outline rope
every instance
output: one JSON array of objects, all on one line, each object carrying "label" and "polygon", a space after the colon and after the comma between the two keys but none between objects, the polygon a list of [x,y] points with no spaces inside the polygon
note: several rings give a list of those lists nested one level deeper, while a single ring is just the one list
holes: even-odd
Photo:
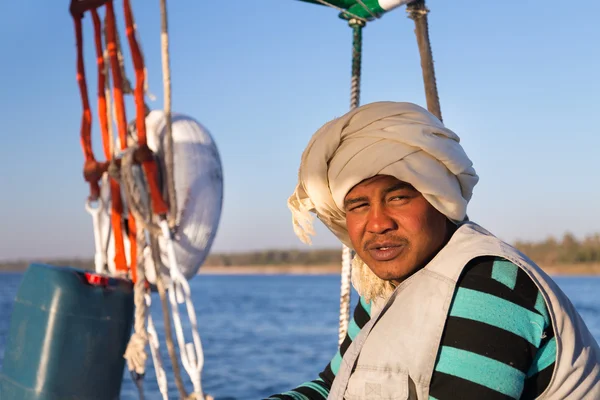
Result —
[{"label": "rope", "polygon": [[[133,168],[135,164],[134,155],[136,148],[129,148],[123,155],[121,159],[120,177],[123,185],[130,210],[140,224],[140,228],[149,229],[152,255],[156,271],[156,283],[162,305],[165,328],[167,347],[172,364],[176,383],[182,399],[188,399],[183,383],[175,349],[171,325],[171,311],[177,339],[180,349],[182,363],[192,379],[195,389],[199,389],[195,395],[202,393],[199,379],[203,361],[202,351],[198,351],[199,341],[199,335],[197,334],[195,313],[190,294],[189,284],[178,270],[176,263],[171,262],[174,256],[174,250],[167,221],[163,219],[157,231],[157,226],[153,221],[148,197],[142,197],[138,188],[145,187],[146,181],[142,174],[135,175]],[[191,324],[194,331],[194,348],[192,349],[185,345],[175,295],[179,287],[184,292]],[[169,235],[168,244],[168,250],[171,267],[170,269],[171,279],[167,290],[163,281],[159,267],[162,263],[160,257],[160,251],[157,240],[158,234]],[[178,281],[179,285],[176,289],[174,281]],[[169,299],[165,296],[168,290]],[[185,282],[181,284],[180,279]]]},{"label": "rope", "polygon": [[161,22],[161,48],[163,77],[164,97],[164,108],[166,124],[165,168],[167,172],[166,177],[169,202],[169,227],[174,228],[176,224],[177,208],[177,201],[175,189],[174,174],[174,163],[173,148],[172,125],[171,102],[171,83],[170,64],[169,47],[168,24],[166,0],[160,0]]},{"label": "rope", "polygon": [[[164,322],[167,348],[173,367],[174,378],[182,399],[187,399],[187,394],[181,376],[171,329],[171,319],[165,286],[161,276],[160,268],[161,262],[157,239],[157,235],[163,233],[160,229],[152,220],[152,214],[150,210],[150,200],[147,194],[138,189],[146,186],[145,177],[141,174],[135,175],[134,170],[135,161],[134,156],[135,148],[129,148],[121,157],[120,178],[127,198],[129,209],[140,224],[139,231],[142,232],[147,229],[150,234],[150,250],[155,268],[157,289],[161,300]],[[163,368],[158,349],[158,340],[153,324],[150,329],[151,319],[148,318],[148,330],[153,360],[157,376],[157,381],[164,399],[168,399],[166,376]],[[146,298],[145,303],[149,308],[150,299]],[[144,270],[140,264],[138,271]],[[136,298],[136,318],[138,304]],[[138,248],[144,249],[140,242]]]},{"label": "rope", "polygon": [[134,302],[135,306],[134,327],[134,332],[129,341],[124,357],[127,360],[128,368],[137,387],[140,395],[140,399],[143,400],[143,380],[145,373],[145,367],[147,359],[147,354],[145,348],[148,341],[148,333],[146,329],[146,320],[148,316],[148,307],[146,302],[147,290],[144,265],[141,261],[144,259],[144,250],[146,242],[145,233],[143,229],[139,229],[136,233],[137,251],[137,279],[134,288]]},{"label": "rope", "polygon": [[[341,286],[340,291],[340,304],[338,344],[340,347],[347,333],[350,316],[351,290],[351,280],[353,251],[348,247],[343,244],[342,255]],[[365,22],[355,19],[351,19],[348,24],[353,30],[352,67],[350,108],[353,109],[359,106],[360,100],[361,67],[362,49],[362,29],[365,25]]]},{"label": "rope", "polygon": [[[148,325],[147,329],[149,342],[158,386],[164,400],[168,400],[168,383],[166,373],[164,369],[161,355],[159,349],[160,346],[157,333],[156,332],[151,315],[149,313],[148,318]],[[147,309],[151,307],[151,298],[149,294],[145,295]]]},{"label": "rope", "polygon": [[[140,226],[141,229],[145,229],[152,235],[157,236],[163,234],[160,226],[153,221],[149,207],[149,203],[145,202],[143,198],[134,194],[138,191],[137,187],[147,187],[146,177],[134,174],[133,166],[136,164],[134,156],[137,147],[133,146],[123,153],[121,159],[121,165],[119,171],[120,178],[127,200],[128,209]],[[143,182],[137,182],[140,178]]]},{"label": "rope", "polygon": [[[127,267],[124,251],[122,224],[123,203],[120,194],[119,179],[123,182],[129,210],[128,222],[131,250],[132,277],[135,283],[134,289],[135,315],[134,333],[130,339],[124,356],[143,400],[143,379],[147,357],[145,347],[150,337],[152,356],[157,368],[157,380],[164,399],[168,398],[166,374],[163,368],[158,349],[159,344],[152,320],[148,316],[148,309],[151,303],[147,290],[143,260],[146,247],[145,231],[149,232],[151,256],[154,262],[158,289],[162,304],[167,347],[173,366],[174,378],[182,399],[205,399],[201,385],[201,375],[204,359],[189,284],[177,267],[171,229],[166,219],[162,218],[160,228],[154,223],[151,207],[156,214],[166,214],[169,210],[161,196],[158,184],[158,168],[147,147],[145,125],[146,107],[143,96],[147,91],[147,71],[144,65],[142,53],[136,39],[136,32],[129,0],[124,0],[124,11],[128,37],[136,75],[135,101],[136,107],[136,123],[140,149],[127,149],[127,119],[125,114],[124,93],[131,90],[131,86],[125,76],[124,64],[116,26],[113,2],[109,0],[106,4],[106,22],[105,26],[106,54],[102,51],[101,24],[97,12],[93,9],[98,69],[98,96],[105,155],[110,161],[107,165],[113,208],[111,223],[114,230],[117,269],[126,271]],[[78,52],[78,78],[84,110],[81,135],[86,161],[96,163],[91,147],[91,111],[89,105],[83,60],[81,15],[74,15]],[[166,240],[170,267],[169,300],[173,309],[173,319],[183,365],[192,380],[195,392],[188,396],[182,381],[173,340],[165,288],[160,271],[161,262],[157,236],[162,233]],[[161,7],[163,22],[162,36],[166,94],[165,107],[167,112],[170,167],[170,173],[173,169],[170,92],[170,80],[166,15],[166,4],[163,0]],[[113,75],[114,110],[122,156],[120,168],[115,158],[112,146],[110,116],[110,89],[108,85],[108,74],[109,65]],[[181,303],[185,301],[192,329],[193,343],[185,343],[177,302],[176,294]],[[141,161],[144,174],[136,176],[132,171],[137,150],[146,155]],[[95,199],[99,194],[98,180],[90,180],[91,188],[91,199]],[[92,211],[89,203],[90,213],[95,212],[96,218],[102,208]],[[97,237],[96,244],[97,250],[103,244]],[[149,187],[149,193],[140,191],[140,187]],[[175,194],[171,178],[170,196]],[[144,325],[147,317],[149,332]],[[136,228],[136,218],[142,226]],[[172,212],[173,220],[177,212]],[[99,270],[100,259],[96,265]]]},{"label": "rope", "polygon": [[[127,78],[125,70],[125,61],[122,50],[120,37],[116,23],[113,23],[113,37],[116,48],[116,57],[118,61],[118,65],[121,78],[121,91],[123,95],[132,94],[133,92],[130,80]],[[137,282],[137,269],[136,265],[138,257],[137,256],[137,247],[138,245],[135,233],[136,231],[136,221],[134,216],[130,214],[127,223],[128,227],[130,248],[130,261],[129,270],[133,281]],[[127,140],[125,139],[124,143],[120,146],[122,150],[127,147]],[[105,32],[105,37],[107,41],[107,48],[108,46],[108,37],[106,29]],[[107,120],[110,116],[111,113],[107,112]],[[111,131],[111,141],[114,142]],[[119,115],[116,109],[115,110],[115,115]],[[118,126],[120,121],[116,120],[116,122]],[[118,104],[115,101],[115,106]]]},{"label": "rope", "polygon": [[415,24],[415,31],[420,55],[427,105],[428,110],[442,121],[442,117],[436,81],[434,65],[428,29],[428,19],[427,15],[429,11],[426,6],[424,0],[417,0],[407,5],[407,12],[410,18],[414,20]]},{"label": "rope", "polygon": [[350,108],[353,109],[359,106],[360,100],[361,63],[362,59],[362,30],[365,25],[365,23],[359,20],[349,20],[349,25],[353,30],[352,66],[351,87],[351,95]]},{"label": "rope", "polygon": [[340,301],[339,330],[338,343],[340,347],[346,336],[348,329],[350,314],[351,290],[351,274],[352,270],[351,266],[352,258],[352,252],[350,248],[344,245],[342,251],[342,263],[341,278]]},{"label": "rope", "polygon": [[170,316],[170,312],[164,283],[161,277],[160,267],[161,263],[160,256],[160,250],[158,246],[157,238],[151,235],[150,239],[153,263],[155,268],[156,278],[156,284],[161,302],[164,324],[167,349],[171,360],[175,382],[181,399],[186,399],[188,396],[184,385],[182,379],[173,339]]},{"label": "rope", "polygon": [[142,260],[141,259],[138,254],[138,241],[136,236],[137,228],[135,218],[130,212],[127,219],[128,229],[128,236],[130,247],[130,269],[131,279],[135,284],[138,280],[137,276],[138,268],[137,269],[138,259]]},{"label": "rope", "polygon": [[[172,236],[167,220],[163,219],[160,223],[167,246],[167,253],[169,261],[170,281],[168,290],[171,307],[173,314],[173,320],[180,352],[182,363],[192,382],[194,389],[194,395],[196,399],[204,399],[201,383],[201,376],[204,363],[204,358],[200,336],[197,329],[197,320],[193,302],[191,298],[191,292],[189,284],[178,268]],[[193,343],[186,343],[184,335],[178,308],[178,303],[185,302],[192,333]]]}]

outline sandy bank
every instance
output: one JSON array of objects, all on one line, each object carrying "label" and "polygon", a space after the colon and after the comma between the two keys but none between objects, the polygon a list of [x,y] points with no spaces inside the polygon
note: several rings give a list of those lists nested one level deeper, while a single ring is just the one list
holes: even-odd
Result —
[{"label": "sandy bank", "polygon": [[[199,274],[211,275],[230,274],[236,275],[253,274],[279,275],[292,274],[313,275],[336,274],[340,272],[340,265],[315,265],[311,266],[301,265],[255,265],[251,266],[231,266],[227,267],[221,266],[204,266],[200,269]],[[600,275],[600,264],[571,264],[567,265],[541,266],[549,275]]]}]

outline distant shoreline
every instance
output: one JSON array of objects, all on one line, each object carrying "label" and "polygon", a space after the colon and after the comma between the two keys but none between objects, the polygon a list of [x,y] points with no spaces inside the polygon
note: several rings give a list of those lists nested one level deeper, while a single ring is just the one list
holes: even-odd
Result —
[{"label": "distant shoreline", "polygon": [[340,271],[340,265],[334,264],[328,264],[324,265],[261,265],[239,266],[204,266],[200,268],[198,275],[246,275],[253,274],[276,275],[317,275],[338,274]]},{"label": "distant shoreline", "polygon": [[[340,274],[341,264],[323,264],[321,265],[268,265],[224,266],[202,266],[197,275],[331,275]],[[557,276],[593,276],[600,275],[600,263],[582,263],[578,264],[566,264],[547,266],[541,266],[544,271],[550,275]],[[0,273],[23,273],[24,269],[0,269]]]},{"label": "distant shoreline", "polygon": [[[341,266],[338,264],[328,264],[324,265],[273,265],[231,266],[202,266],[198,274],[201,275],[247,275],[251,274],[278,275],[286,275],[290,274],[299,275],[316,275],[339,274]],[[579,264],[570,264],[547,266],[540,266],[548,275],[559,276],[590,275],[591,276],[600,275],[600,263],[592,263],[586,264],[583,263]]]},{"label": "distant shoreline", "polygon": [[544,266],[540,266],[544,271],[550,275],[557,276],[582,275],[600,275],[600,263],[581,263],[579,264],[568,264],[562,265]]}]

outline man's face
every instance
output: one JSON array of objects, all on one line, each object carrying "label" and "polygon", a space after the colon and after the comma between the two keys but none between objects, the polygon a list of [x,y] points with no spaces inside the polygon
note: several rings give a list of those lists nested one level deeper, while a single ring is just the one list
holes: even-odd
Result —
[{"label": "man's face", "polygon": [[358,255],[379,278],[399,282],[405,279],[429,262],[446,243],[451,233],[451,229],[445,216],[438,211],[415,189],[409,184],[387,175],[378,175],[361,182],[352,188],[345,197],[344,205],[346,213],[346,221],[351,242]]}]

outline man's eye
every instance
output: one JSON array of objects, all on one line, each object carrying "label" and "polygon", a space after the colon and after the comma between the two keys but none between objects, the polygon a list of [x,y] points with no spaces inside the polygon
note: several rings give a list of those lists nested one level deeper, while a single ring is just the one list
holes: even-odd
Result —
[{"label": "man's eye", "polygon": [[399,195],[398,196],[394,196],[389,199],[390,201],[395,200],[404,200],[409,198],[409,196]]},{"label": "man's eye", "polygon": [[359,204],[354,206],[349,210],[352,211],[353,211],[361,208],[367,206],[367,203],[361,203]]}]

